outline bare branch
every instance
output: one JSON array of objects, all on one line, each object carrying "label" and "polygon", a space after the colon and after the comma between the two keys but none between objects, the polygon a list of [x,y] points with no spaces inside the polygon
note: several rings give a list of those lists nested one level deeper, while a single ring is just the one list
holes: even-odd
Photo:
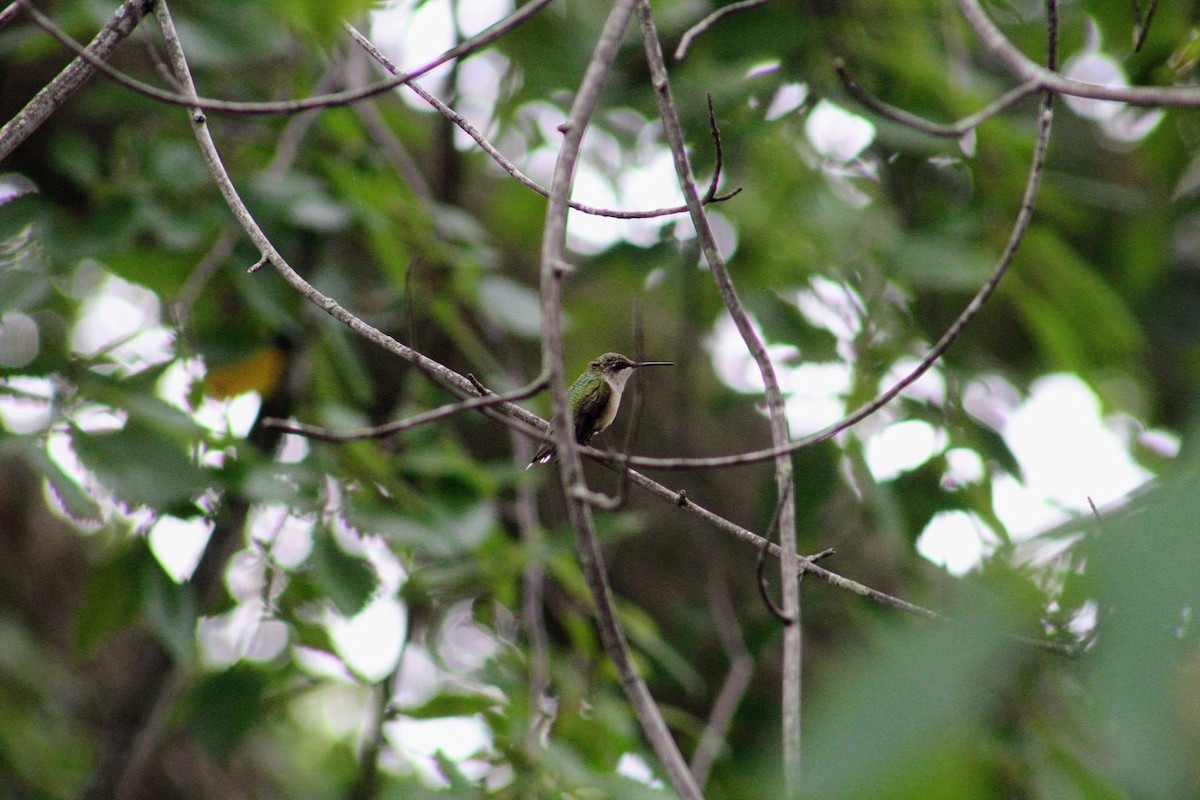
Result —
[{"label": "bare branch", "polygon": [[[643,35],[643,44],[667,139],[673,154],[677,174],[702,251],[722,300],[757,366],[764,383],[772,440],[776,445],[783,445],[790,439],[781,391],[770,359],[762,342],[741,303],[701,203],[689,163],[682,130],[670,92],[669,79],[648,0],[639,0],[637,8]],[[796,796],[800,781],[801,705],[801,629],[797,624],[785,629],[782,673],[783,761],[788,796]],[[775,459],[776,489],[781,498],[780,528],[783,613],[787,618],[798,621],[800,615],[797,567],[794,503],[789,493],[793,474],[790,456],[781,455]]]},{"label": "bare branch", "polygon": [[49,18],[33,7],[29,0],[17,0],[41,28],[115,82],[130,90],[162,102],[211,112],[252,115],[259,114],[292,114],[307,110],[343,106],[387,92],[456,58],[465,58],[527,21],[552,0],[532,0],[509,16],[445,52],[431,61],[401,76],[357,89],[286,101],[248,102],[218,100],[167,91],[136,79],[94,57]]},{"label": "bare branch", "polygon": [[673,57],[678,61],[683,61],[693,41],[722,19],[736,12],[753,8],[766,4],[770,0],[740,0],[729,5],[716,10],[685,32],[679,43]]},{"label": "bare branch", "polygon": [[[0,162],[23,142],[78,89],[93,75],[95,70],[90,63],[93,59],[101,64],[136,27],[144,17],[146,6],[143,0],[126,0],[85,48],[80,47],[81,55],[72,61],[48,84],[44,87],[10,120],[0,130]],[[19,0],[6,7],[0,16],[0,26],[8,24],[23,5]],[[38,13],[29,6],[31,13]]]},{"label": "bare branch", "polygon": [[[735,455],[704,458],[657,458],[634,456],[630,458],[631,465],[644,468],[667,469],[708,469],[756,463],[806,448],[831,438],[855,425],[880,410],[918,379],[944,355],[979,312],[998,286],[1012,261],[1029,225],[1042,175],[1052,120],[1050,94],[1043,101],[1039,119],[1039,131],[1033,159],[1021,205],[1008,241],[990,277],[916,367],[875,398],[853,411],[841,420],[813,434],[792,441],[788,444]],[[588,449],[587,455],[603,460],[612,460],[610,455]]]},{"label": "bare branch", "polygon": [[884,117],[929,135],[950,138],[960,137],[1039,90],[1039,84],[1035,81],[1028,81],[1008,91],[976,113],[952,123],[944,124],[931,121],[877,99],[860,86],[849,73],[842,59],[837,59],[834,66],[846,89],[852,96],[869,109]]},{"label": "bare branch", "polygon": [[1040,89],[1060,94],[1092,99],[1122,102],[1139,106],[1182,107],[1200,107],[1200,87],[1193,86],[1152,87],[1148,86],[1133,87],[1107,86],[1082,82],[1064,77],[1035,63],[1014,46],[991,20],[976,0],[956,0],[960,11],[988,49],[994,53],[1014,76],[1023,81],[1035,81]]},{"label": "bare branch", "polygon": [[725,584],[723,572],[710,560],[708,571],[707,595],[709,599],[710,617],[722,647],[730,663],[728,672],[710,711],[706,724],[690,761],[690,768],[698,784],[704,787],[714,761],[721,749],[735,713],[749,685],[754,668],[754,661],[743,640],[743,634]]},{"label": "bare branch", "polygon": [[490,407],[525,399],[543,390],[548,382],[548,375],[543,374],[528,385],[503,394],[490,393],[485,396],[475,397],[449,404],[413,416],[406,419],[368,428],[344,431],[335,431],[317,426],[269,417],[262,420],[262,425],[267,428],[328,442],[344,442],[385,438],[417,427],[435,422],[466,411]]},{"label": "bare branch", "polygon": [[[529,645],[529,723],[525,738],[525,750],[531,754],[544,743],[554,716],[554,701],[550,696],[550,645],[544,617],[545,561],[545,533],[538,520],[536,487],[533,481],[519,481],[516,487],[515,516],[525,554],[525,564],[522,571],[522,618]],[[529,463],[535,453],[535,446],[529,438],[514,431],[511,435],[514,465],[519,468]]]},{"label": "bare branch", "polygon": [[13,21],[19,13],[21,9],[21,3],[17,0],[4,8],[0,13],[0,27],[4,27]]},{"label": "bare branch", "polygon": [[[547,424],[535,415],[512,403],[492,398],[479,398],[477,391],[469,380],[369,325],[304,280],[286,261],[263,232],[238,194],[225,170],[215,146],[204,115],[200,109],[191,109],[190,115],[196,137],[208,168],[238,222],[263,255],[260,264],[270,263],[289,284],[317,307],[339,321],[357,335],[415,365],[441,387],[460,397],[475,399],[481,412],[519,429],[531,436],[541,437]],[[167,21],[164,32],[173,69],[184,90],[195,92],[187,62],[167,13],[161,16]]]},{"label": "bare branch", "polygon": [[780,608],[775,603],[767,591],[765,569],[767,545],[769,545],[779,521],[784,505],[792,490],[792,484],[789,484],[777,501],[771,520],[763,535],[764,546],[759,550],[756,566],[756,574],[757,584],[762,598],[770,613],[785,625],[792,625],[797,621],[790,617]]},{"label": "bare branch", "polygon": [[703,797],[646,685],[637,672],[613,602],[589,506],[574,493],[580,489],[586,490],[578,448],[573,435],[564,374],[562,308],[561,298],[569,196],[585,130],[597,104],[600,93],[638,0],[615,0],[579,86],[566,121],[560,128],[564,135],[549,193],[542,244],[540,279],[542,298],[542,356],[550,375],[552,419],[563,487],[566,491],[568,515],[575,534],[578,557],[596,609],[596,618],[601,640],[619,675],[624,691],[651,746],[664,769],[670,785],[683,800],[697,800]]},{"label": "bare branch", "polygon": [[1151,22],[1157,6],[1158,0],[1150,0],[1143,14],[1140,8],[1140,4],[1134,0],[1135,20],[1135,26],[1133,32],[1133,43],[1132,48],[1134,53],[1140,52],[1148,35]]},{"label": "bare branch", "polygon": [[[504,171],[528,188],[544,197],[548,197],[549,191],[528,177],[514,164],[495,148],[486,137],[466,119],[414,81],[406,80],[405,85],[474,140]],[[687,205],[639,211],[626,211],[596,207],[573,201],[568,201],[569,208],[591,215],[622,219],[642,219],[660,217],[687,212]],[[394,63],[349,23],[343,22],[345,29],[365,51],[390,73],[398,76],[402,74]],[[741,191],[740,187],[723,195],[717,195],[716,191],[720,175],[720,157],[718,149],[718,161],[704,202],[720,202],[730,199]]]}]

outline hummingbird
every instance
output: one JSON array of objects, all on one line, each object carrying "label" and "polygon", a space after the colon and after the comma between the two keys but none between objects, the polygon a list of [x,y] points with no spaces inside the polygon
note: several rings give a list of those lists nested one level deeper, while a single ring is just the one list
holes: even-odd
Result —
[{"label": "hummingbird", "polygon": [[[636,362],[618,353],[608,352],[590,362],[586,370],[577,378],[568,391],[568,402],[574,425],[575,441],[582,445],[588,444],[593,436],[603,431],[611,424],[617,413],[624,388],[634,369],[649,366],[669,366],[675,363],[667,361],[646,361]],[[548,440],[543,442],[527,468],[536,463],[550,462],[556,454],[556,446]]]}]

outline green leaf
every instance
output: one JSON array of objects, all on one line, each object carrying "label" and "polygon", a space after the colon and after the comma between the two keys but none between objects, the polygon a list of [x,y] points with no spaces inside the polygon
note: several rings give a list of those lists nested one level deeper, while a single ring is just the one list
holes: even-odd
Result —
[{"label": "green leaf", "polygon": [[86,655],[106,636],[130,624],[142,608],[147,576],[154,571],[161,572],[151,552],[142,540],[130,540],[114,550],[105,561],[93,568],[84,586],[82,603],[75,619],[74,645]]},{"label": "green leaf", "polygon": [[314,531],[312,558],[316,580],[340,612],[346,616],[352,616],[364,607],[376,589],[377,579],[374,570],[365,558],[347,553],[336,541],[332,533],[327,530],[321,529]]},{"label": "green leaf", "polygon": [[1080,548],[1091,598],[1100,610],[1096,648],[1089,655],[1086,676],[1093,707],[1095,736],[1105,748],[1114,775],[1133,797],[1182,797],[1196,794],[1195,750],[1188,743],[1186,731],[1195,727],[1184,697],[1194,698],[1200,676],[1194,657],[1200,633],[1193,611],[1200,606],[1200,538],[1196,537],[1194,513],[1197,482],[1194,473],[1186,472],[1132,503],[1126,510],[1092,529]]},{"label": "green leaf", "polygon": [[159,639],[176,660],[182,663],[189,663],[194,650],[197,615],[195,596],[190,585],[174,583],[163,569],[147,570],[144,599],[144,612],[151,627]]},{"label": "green leaf", "polygon": [[54,494],[58,498],[67,514],[76,522],[99,522],[101,518],[101,509],[96,500],[82,488],[76,480],[65,472],[42,448],[29,440],[22,440],[26,442],[25,453],[32,464],[42,472]]},{"label": "green leaf", "polygon": [[404,716],[415,719],[428,719],[469,716],[489,710],[499,705],[496,698],[482,695],[474,695],[442,693],[436,695],[417,707],[403,709],[400,713]]},{"label": "green leaf", "polygon": [[1022,655],[1017,644],[994,633],[1009,628],[1009,615],[976,594],[958,621],[915,629],[899,623],[891,634],[883,630],[875,631],[873,653],[860,653],[851,663],[838,666],[836,683],[807,714],[813,733],[806,740],[805,788],[807,797],[834,798],[892,797],[960,798],[992,782],[982,770],[988,756],[978,737],[978,725],[987,713],[998,712],[1002,689]]},{"label": "green leaf", "polygon": [[226,757],[236,749],[241,739],[263,715],[262,699],[267,686],[266,676],[261,669],[245,664],[238,664],[226,671],[204,676],[192,692],[186,705],[189,711],[189,723],[201,746],[214,757]]},{"label": "green leaf", "polygon": [[210,471],[197,466],[192,456],[178,440],[131,419],[125,427],[117,431],[102,433],[88,433],[76,428],[72,428],[72,446],[83,464],[122,501],[133,505],[165,510],[176,504],[193,500],[210,485]]},{"label": "green leaf", "polygon": [[503,329],[523,338],[536,339],[541,333],[541,312],[540,299],[536,291],[505,277],[494,275],[488,275],[480,279],[477,291],[477,300],[480,310]]}]

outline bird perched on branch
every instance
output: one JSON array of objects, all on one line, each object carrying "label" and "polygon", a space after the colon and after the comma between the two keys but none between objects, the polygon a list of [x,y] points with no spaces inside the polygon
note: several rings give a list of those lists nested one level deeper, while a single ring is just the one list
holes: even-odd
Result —
[{"label": "bird perched on branch", "polygon": [[[618,411],[624,387],[635,369],[648,366],[674,365],[667,361],[646,361],[636,362],[618,353],[610,352],[602,355],[590,362],[587,368],[572,385],[568,392],[568,402],[574,426],[575,441],[582,445],[588,444],[594,435],[603,431],[611,424]],[[556,447],[551,440],[552,431],[538,450],[527,468],[536,463],[547,463],[556,456]]]}]

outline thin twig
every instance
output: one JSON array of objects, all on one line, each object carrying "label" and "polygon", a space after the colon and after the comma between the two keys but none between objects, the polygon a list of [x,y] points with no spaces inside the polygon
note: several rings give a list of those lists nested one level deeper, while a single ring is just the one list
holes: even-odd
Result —
[{"label": "thin twig", "polygon": [[[756,365],[763,380],[772,440],[776,446],[786,444],[790,438],[782,393],[771,361],[764,345],[739,298],[700,200],[688,159],[682,130],[670,91],[669,79],[648,0],[639,0],[637,8],[647,60],[667,140],[672,152],[678,178],[700,246],[719,294]],[[801,702],[801,629],[796,625],[785,628],[782,669],[784,782],[789,797],[797,796],[800,784]],[[797,622],[800,618],[794,509],[794,502],[787,492],[794,478],[790,456],[781,455],[775,459],[776,491],[783,497],[779,522],[781,548],[781,578],[784,616]]]},{"label": "thin twig", "polygon": [[1132,48],[1134,53],[1140,52],[1148,35],[1151,22],[1157,6],[1158,0],[1150,0],[1143,15],[1140,8],[1140,4],[1134,1],[1135,17],[1135,25],[1133,33],[1133,44]]},{"label": "thin twig", "polygon": [[[180,330],[186,328],[191,308],[207,283],[232,253],[238,239],[238,227],[231,222],[226,227],[188,277],[171,304],[173,316]],[[264,172],[268,177],[281,177],[291,168],[299,154],[300,145],[316,117],[317,111],[310,111],[296,115],[290,119],[278,138],[275,153]],[[317,85],[318,91],[324,91],[323,87],[331,87],[337,80],[336,70],[330,70]]]},{"label": "thin twig", "polygon": [[744,637],[726,587],[723,574],[714,561],[709,561],[707,590],[711,622],[729,662],[729,669],[710,711],[703,731],[692,754],[690,768],[698,784],[704,787],[714,762],[722,747],[736,711],[749,685],[754,669],[754,660],[744,642]]},{"label": "thin twig", "polygon": [[[1052,120],[1051,93],[1047,93],[1040,110],[1038,138],[1024,194],[1008,241],[991,275],[964,309],[917,365],[888,389],[835,423],[811,435],[794,440],[784,445],[734,455],[703,458],[656,458],[641,456],[631,456],[630,464],[637,467],[661,469],[709,469],[762,462],[812,446],[831,438],[855,425],[880,410],[933,366],[954,343],[992,295],[1007,271],[1029,226],[1044,167]],[[605,453],[588,450],[587,455],[609,461]]]},{"label": "thin twig", "polygon": [[675,793],[684,800],[698,800],[703,797],[649,690],[635,668],[607,580],[590,507],[573,493],[585,488],[578,446],[574,439],[567,396],[563,350],[562,287],[569,197],[581,149],[583,136],[638,0],[616,0],[601,32],[564,124],[559,129],[565,134],[556,163],[549,194],[542,242],[540,280],[542,303],[542,353],[544,366],[549,369],[553,435],[558,450],[560,475],[567,497],[567,510],[575,535],[578,557],[595,606],[596,620],[602,642],[620,677],[623,690]]},{"label": "thin twig", "polygon": [[843,61],[839,59],[833,64],[846,89],[852,96],[869,109],[884,117],[929,135],[950,138],[960,137],[973,130],[989,119],[1006,110],[1021,100],[1039,91],[1039,84],[1035,81],[1028,81],[1008,91],[976,113],[962,118],[952,123],[939,123],[931,121],[905,110],[886,103],[874,97],[859,85],[848,72]]},{"label": "thin twig", "polygon": [[[136,27],[144,17],[146,6],[143,0],[126,0],[85,48],[79,46],[79,57],[73,60],[48,84],[44,87],[10,120],[0,130],[0,162],[23,142],[78,89],[95,73],[93,62],[106,65],[104,61]],[[19,0],[6,7],[0,17],[0,25],[8,24],[23,5],[23,0]],[[37,12],[29,6],[36,19]]]},{"label": "thin twig", "polygon": [[414,428],[432,423],[466,411],[490,407],[525,399],[543,390],[548,382],[548,376],[544,374],[527,385],[503,394],[490,394],[444,405],[405,419],[367,428],[342,431],[336,431],[313,425],[268,417],[262,420],[263,427],[327,442],[344,442],[385,438]]},{"label": "thin twig", "polygon": [[[207,167],[236,219],[251,240],[263,255],[260,264],[270,263],[291,286],[312,303],[361,337],[413,364],[444,389],[461,397],[479,401],[479,411],[499,419],[531,436],[541,437],[546,428],[545,421],[513,403],[478,397],[477,392],[468,379],[369,325],[303,279],[287,262],[263,232],[233,186],[216,149],[203,112],[199,108],[189,110],[194,131]],[[194,91],[189,68],[172,26],[164,35],[177,77],[185,91]]]},{"label": "thin twig", "polygon": [[[691,514],[707,524],[757,549],[765,549],[769,555],[779,558],[781,551],[779,546],[750,531],[698,504],[690,496],[665,486],[635,470],[630,470],[631,481],[661,499]],[[886,593],[824,568],[799,554],[797,574],[809,575],[841,590],[860,596],[881,606],[929,620],[943,621],[948,618],[937,612]],[[1062,644],[1029,637],[1012,636],[1012,638],[1029,646],[1062,656],[1074,655],[1074,649]],[[611,470],[614,466],[606,464]]]},{"label": "thin twig", "polygon": [[770,543],[780,519],[784,504],[791,494],[792,487],[790,483],[783,493],[779,496],[769,524],[763,535],[763,546],[759,550],[756,566],[756,578],[761,597],[771,614],[781,621],[785,625],[792,625],[796,620],[788,616],[774,601],[770,596],[767,590],[765,570],[767,547]]},{"label": "thin twig", "polygon": [[737,12],[766,4],[770,0],[741,0],[716,10],[685,32],[679,43],[673,57],[678,61],[683,61],[692,43],[696,38],[704,33],[716,23],[725,17]]},{"label": "thin twig", "polygon": [[[506,157],[476,128],[465,118],[413,80],[406,80],[405,85],[474,140],[485,153],[489,156],[507,173],[523,185],[544,197],[548,196],[548,190],[528,177]],[[626,211],[592,206],[574,201],[568,201],[569,208],[591,215],[621,219],[648,219],[687,212],[686,205],[647,210]],[[364,50],[391,74],[400,75],[398,67],[372,43],[348,22],[343,22],[344,28]],[[720,150],[717,164],[705,198],[705,203],[726,201],[742,191],[741,186],[719,196],[716,192],[720,175]]]},{"label": "thin twig", "polygon": [[[46,16],[39,11],[27,0],[18,0],[22,7],[30,13],[36,24],[99,71],[123,87],[161,102],[217,113],[256,115],[265,114],[292,114],[307,110],[343,106],[393,90],[408,80],[418,77],[456,58],[464,58],[483,48],[528,20],[552,0],[533,0],[477,35],[446,51],[431,61],[401,76],[356,89],[288,101],[249,102],[220,100],[167,91],[138,80],[94,57]],[[141,0],[126,0],[131,3]]]},{"label": "thin twig", "polygon": [[[522,618],[529,645],[529,722],[525,737],[525,749],[530,758],[543,745],[553,717],[553,700],[549,697],[550,681],[550,645],[544,617],[545,561],[545,534],[538,520],[536,488],[533,481],[519,481],[516,487],[515,516],[525,554],[525,564],[522,571]],[[511,433],[514,464],[519,468],[529,463],[536,450],[530,439],[515,432]]]},{"label": "thin twig", "polygon": [[0,27],[3,27],[11,23],[19,13],[21,9],[21,5],[19,1],[14,1],[4,8],[0,13]]}]

